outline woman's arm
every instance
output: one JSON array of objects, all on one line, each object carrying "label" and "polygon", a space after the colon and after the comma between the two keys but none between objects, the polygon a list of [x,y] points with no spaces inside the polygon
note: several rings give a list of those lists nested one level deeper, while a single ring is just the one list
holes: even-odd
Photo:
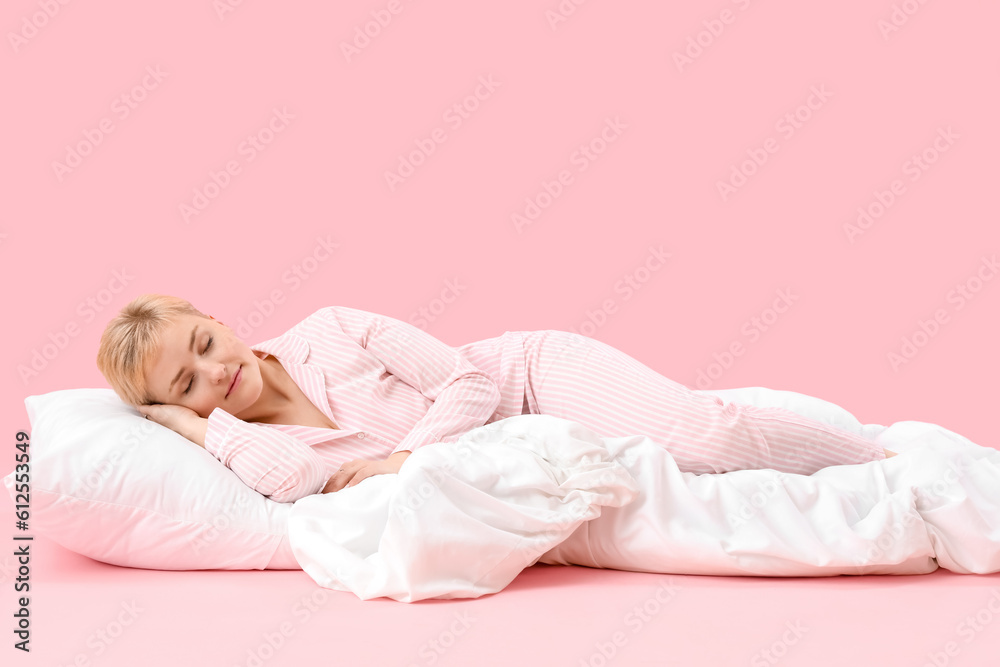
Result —
[{"label": "woman's arm", "polygon": [[187,407],[170,404],[153,404],[140,406],[136,409],[147,418],[169,428],[200,446],[204,448],[205,433],[209,420],[200,417],[197,413]]},{"label": "woman's arm", "polygon": [[500,405],[501,393],[492,377],[472,364],[455,349],[415,326],[394,318],[347,307],[328,307],[321,311],[335,326],[374,356],[388,372],[418,390],[433,403],[395,449],[394,453],[404,450],[413,451],[424,445],[441,441],[446,437],[463,433],[486,423]]},{"label": "woman's arm", "polygon": [[325,464],[310,446],[283,432],[240,420],[221,408],[215,408],[206,420],[192,410],[179,405],[150,405],[140,407],[139,411],[155,421],[173,430],[206,450],[234,472],[247,486],[276,502],[289,503],[320,491],[327,481]]},{"label": "woman's arm", "polygon": [[233,471],[251,488],[277,502],[288,503],[319,492],[327,481],[326,467],[320,456],[307,444],[284,432],[257,424],[242,421],[220,408],[215,408],[206,421],[205,449]]}]

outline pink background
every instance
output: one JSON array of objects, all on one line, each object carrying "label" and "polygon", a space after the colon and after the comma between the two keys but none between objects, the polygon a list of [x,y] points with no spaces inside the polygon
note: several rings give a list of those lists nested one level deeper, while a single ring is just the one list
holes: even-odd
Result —
[{"label": "pink background", "polygon": [[[11,0],[1,12],[7,53],[0,57],[6,133],[0,247],[6,318],[2,415],[8,441],[28,426],[23,397],[65,388],[106,386],[93,361],[104,324],[131,298],[146,291],[181,295],[237,330],[248,344],[276,336],[321,306],[347,305],[411,321],[452,346],[517,330],[564,329],[599,338],[690,387],[711,371],[713,388],[763,386],[815,395],[843,406],[864,422],[932,421],[995,448],[1000,284],[983,259],[997,258],[998,4],[979,2],[600,2],[430,2],[274,3],[246,0],[219,16],[221,3],[48,2]],[[987,603],[987,579],[957,577],[946,588],[863,596],[872,578],[857,578],[826,619],[811,617],[812,636],[783,664],[816,664],[835,657],[848,626],[873,655],[899,656],[916,665],[952,635],[956,623]],[[691,665],[701,656],[744,664],[776,636],[817,582],[746,580],[746,606],[713,607],[709,592],[630,644],[631,658]],[[89,561],[40,540],[33,564],[36,662],[62,665],[86,649],[86,637],[127,598],[130,572]],[[170,599],[170,582],[180,574],[154,573],[171,614],[153,610],[93,665],[130,664],[125,655],[171,634],[211,664],[234,664],[239,648],[289,614],[292,599],[316,589],[300,572],[281,599],[247,614],[247,599]],[[357,626],[309,629],[344,644],[326,655],[370,655],[399,632],[407,637],[393,665],[415,659],[412,648],[447,625],[414,625],[431,606],[349,604]],[[532,628],[539,653],[576,665],[621,619],[592,598],[558,636]],[[562,578],[557,594],[572,599],[574,580],[622,585],[619,573],[537,568],[523,576]],[[504,644],[496,625],[443,657],[439,664],[468,664]],[[109,592],[81,619],[58,605],[77,604],[72,592],[83,580]],[[963,650],[962,664],[997,651],[999,628],[991,627]],[[524,599],[493,597],[495,622],[515,630]],[[879,214],[851,240],[846,231],[861,207]],[[14,604],[8,556],[2,572],[4,617]],[[403,159],[419,165],[393,187],[386,180]],[[634,575],[637,601],[660,580],[654,575]],[[741,167],[748,176],[725,198],[718,188]],[[366,26],[374,36],[348,57],[342,51]],[[228,578],[252,589],[266,574],[249,572]],[[512,216],[528,216],[529,200],[545,206],[519,230]],[[795,296],[773,319],[779,289]],[[687,578],[690,587],[713,588],[712,578]],[[670,255],[662,265],[650,261],[650,247]],[[895,622],[917,640],[889,636]],[[208,204],[185,219],[199,192]],[[920,333],[937,311],[943,324]],[[734,342],[743,353],[722,363]],[[553,24],[560,6],[574,11]],[[13,447],[0,469],[13,468]],[[903,338],[917,345],[907,359]]]}]

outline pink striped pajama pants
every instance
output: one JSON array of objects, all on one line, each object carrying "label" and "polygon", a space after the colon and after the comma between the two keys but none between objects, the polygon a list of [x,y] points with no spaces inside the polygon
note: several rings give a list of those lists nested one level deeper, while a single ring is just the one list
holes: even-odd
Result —
[{"label": "pink striped pajama pants", "polygon": [[579,422],[604,438],[644,434],[663,446],[673,457],[681,471],[697,473],[718,473],[736,470],[769,468],[789,473],[810,474],[826,466],[862,463],[886,458],[882,447],[860,436],[779,408],[764,408],[725,402],[719,397],[699,393],[661,375],[620,350],[588,336],[555,330],[524,332],[526,400],[531,413],[546,414]]}]

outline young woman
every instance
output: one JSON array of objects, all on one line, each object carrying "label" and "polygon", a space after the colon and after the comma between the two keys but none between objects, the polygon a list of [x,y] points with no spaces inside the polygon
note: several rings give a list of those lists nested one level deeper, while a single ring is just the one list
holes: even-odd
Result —
[{"label": "young woman", "polygon": [[546,414],[578,422],[604,437],[647,435],[668,450],[682,471],[704,473],[763,468],[808,475],[825,466],[862,463],[895,455],[862,437],[784,410],[727,403],[715,396],[696,392],[659,374],[623,352],[589,337],[557,330],[519,331],[453,348],[414,326],[390,317],[338,305],[320,309],[277,338],[247,347],[227,326],[177,297],[146,293],[130,302],[105,328],[97,357],[98,368],[119,396],[146,416],[204,447],[256,491],[278,502],[290,502],[317,492],[335,492],[373,475],[397,472],[412,451],[431,442],[453,442],[470,429],[518,414]]}]

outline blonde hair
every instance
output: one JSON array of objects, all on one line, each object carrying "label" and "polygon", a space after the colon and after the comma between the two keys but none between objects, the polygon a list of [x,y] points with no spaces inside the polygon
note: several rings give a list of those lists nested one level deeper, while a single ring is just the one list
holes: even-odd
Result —
[{"label": "blonde hair", "polygon": [[98,368],[114,391],[125,403],[135,406],[152,404],[156,400],[149,393],[145,376],[146,372],[159,350],[164,330],[178,315],[188,314],[210,319],[189,302],[178,297],[156,294],[143,294],[124,306],[118,315],[108,323],[102,335],[96,360]]}]

